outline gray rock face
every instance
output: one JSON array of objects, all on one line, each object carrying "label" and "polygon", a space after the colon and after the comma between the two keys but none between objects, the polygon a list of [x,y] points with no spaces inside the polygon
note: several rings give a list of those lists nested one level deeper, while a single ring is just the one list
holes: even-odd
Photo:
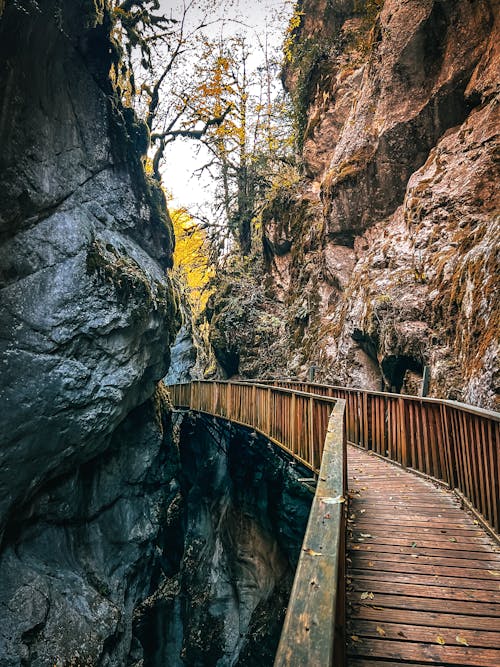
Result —
[{"label": "gray rock face", "polygon": [[169,363],[168,349],[177,328],[177,307],[166,269],[171,264],[172,234],[161,191],[145,177],[139,158],[147,146],[145,129],[116,98],[108,77],[114,52],[110,36],[109,2],[85,0],[8,0],[0,5],[0,420],[0,665],[122,665],[132,649],[132,611],[150,593],[163,505],[168,499],[171,475],[166,450],[171,440],[152,396]]},{"label": "gray rock face", "polygon": [[175,340],[171,350],[171,361],[169,369],[164,381],[167,385],[188,382],[192,379],[192,371],[196,363],[197,355],[193,340],[192,330],[189,323],[184,323],[179,332]]},{"label": "gray rock face", "polygon": [[168,367],[168,349],[176,327],[173,293],[164,271],[172,256],[170,223],[156,187],[146,181],[139,159],[141,126],[120,109],[107,78],[111,61],[107,4],[99,12],[91,1],[33,3],[7,2],[0,21],[0,84],[5,93],[1,101],[0,130],[0,269],[0,348],[1,370],[0,527],[5,526],[14,506],[18,507],[51,478],[68,472],[107,449],[110,435],[131,410],[152,395],[155,384]]},{"label": "gray rock face", "polygon": [[177,460],[171,442],[169,422],[158,416],[159,397],[132,411],[114,433],[106,453],[47,485],[18,514],[6,532],[0,562],[0,663],[6,667],[24,665],[39,667],[58,665],[112,665],[133,664],[134,652],[141,656],[141,648],[132,638],[132,611],[150,592],[152,575],[159,566],[160,557],[159,536],[164,504],[169,502],[169,487],[164,480],[171,480],[176,470]]},{"label": "gray rock face", "polygon": [[188,382],[194,379],[203,379],[203,371],[209,364],[207,347],[202,338],[199,329],[193,321],[193,315],[188,302],[181,296],[179,306],[182,322],[181,326],[170,350],[170,365],[167,374],[163,379],[166,385]]}]

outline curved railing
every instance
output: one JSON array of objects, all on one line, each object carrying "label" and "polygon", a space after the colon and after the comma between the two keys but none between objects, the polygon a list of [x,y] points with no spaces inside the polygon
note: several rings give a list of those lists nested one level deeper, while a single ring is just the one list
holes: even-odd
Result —
[{"label": "curved railing", "polygon": [[316,473],[319,472],[325,439],[331,414],[337,399],[330,396],[321,396],[304,392],[298,388],[294,389],[263,384],[238,383],[217,381],[194,381],[190,383],[175,385],[168,387],[173,403],[176,407],[184,407],[216,416],[229,419],[234,422],[254,429],[292,455],[304,465]]},{"label": "curved railing", "polygon": [[343,665],[345,645],[345,553],[347,472],[346,468],[345,403],[343,399],[306,393],[296,389],[259,384],[197,381],[168,387],[173,406],[206,413],[256,430],[318,474],[318,480],[275,662],[275,667],[290,665]]},{"label": "curved railing", "polygon": [[263,383],[346,400],[346,425],[348,441],[397,462],[406,468],[410,468],[447,484],[480,519],[496,532],[500,533],[500,414],[453,401],[377,392],[311,383],[272,380]]}]

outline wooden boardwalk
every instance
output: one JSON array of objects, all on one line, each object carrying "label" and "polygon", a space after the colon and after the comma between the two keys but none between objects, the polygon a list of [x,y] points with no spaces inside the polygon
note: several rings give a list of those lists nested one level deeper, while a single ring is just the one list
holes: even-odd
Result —
[{"label": "wooden boardwalk", "polygon": [[[274,667],[393,667],[397,665],[455,667],[500,667],[500,550],[474,517],[500,532],[500,414],[455,402],[288,381],[250,384],[244,383],[197,381],[169,388],[174,405],[222,418],[258,431],[318,476],[318,482]],[[346,466],[349,470],[348,547],[346,555]],[[402,468],[396,464],[420,471],[425,478]],[[460,502],[468,506],[475,514],[461,509]],[[395,464],[382,459],[377,453],[389,457]]]},{"label": "wooden boardwalk", "polygon": [[347,602],[348,667],[395,667],[402,664],[417,667],[425,665],[500,667],[500,553],[496,544],[467,512],[461,509],[455,496],[438,486],[359,448],[348,446],[349,492]]}]

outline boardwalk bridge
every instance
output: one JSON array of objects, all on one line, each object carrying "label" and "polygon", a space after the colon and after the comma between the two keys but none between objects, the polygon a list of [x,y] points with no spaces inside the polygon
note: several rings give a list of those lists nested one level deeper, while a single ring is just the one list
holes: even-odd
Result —
[{"label": "boardwalk bridge", "polygon": [[318,482],[274,666],[322,667],[346,665],[350,667],[443,666],[500,667],[500,552],[497,541],[500,530],[500,414],[454,402],[296,382],[233,383],[229,382],[197,382],[169,387],[174,406],[213,415],[256,430],[310,469]]}]

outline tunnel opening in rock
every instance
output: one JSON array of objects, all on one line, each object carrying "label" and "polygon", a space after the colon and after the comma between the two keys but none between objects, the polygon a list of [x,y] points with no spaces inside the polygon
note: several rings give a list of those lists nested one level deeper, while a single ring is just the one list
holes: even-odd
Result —
[{"label": "tunnel opening in rock", "polygon": [[381,363],[384,379],[387,389],[396,393],[401,393],[404,386],[411,390],[406,393],[416,393],[416,390],[423,377],[423,363],[411,356],[401,355],[393,355],[384,358]]},{"label": "tunnel opening in rock", "polygon": [[134,631],[144,656],[144,667],[194,665],[272,665],[279,639],[313,495],[311,488],[298,480],[311,475],[274,445],[256,433],[223,420],[192,413],[178,413],[177,433],[180,463],[178,477],[170,482],[177,492],[165,510],[164,529],[159,547],[164,555],[152,582],[151,594],[137,610]]}]

